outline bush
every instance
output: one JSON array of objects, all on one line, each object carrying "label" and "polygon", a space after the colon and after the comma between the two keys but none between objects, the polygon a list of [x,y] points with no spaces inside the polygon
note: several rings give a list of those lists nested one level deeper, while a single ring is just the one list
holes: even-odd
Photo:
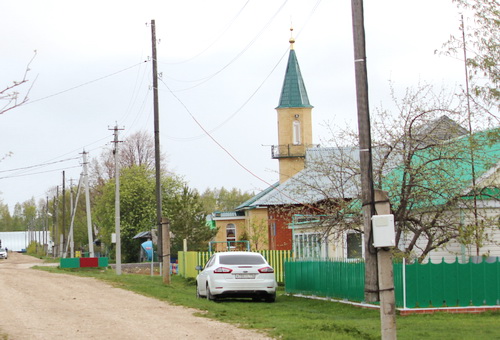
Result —
[{"label": "bush", "polygon": [[32,241],[29,245],[27,249],[27,254],[33,256],[40,258],[44,257],[46,255],[42,245],[39,243],[35,241]]}]

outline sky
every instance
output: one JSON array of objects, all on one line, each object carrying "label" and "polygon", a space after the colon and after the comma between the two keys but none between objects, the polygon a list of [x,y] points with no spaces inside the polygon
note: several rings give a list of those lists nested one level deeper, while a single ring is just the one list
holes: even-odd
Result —
[{"label": "sky", "polygon": [[[157,44],[159,109],[161,152],[166,154],[168,169],[183,177],[190,187],[202,192],[208,188],[234,188],[257,193],[278,180],[278,161],[271,158],[271,145],[277,145],[277,116],[276,112],[288,58],[290,27],[294,27],[295,49],[313,111],[313,142],[319,144],[330,137],[328,126],[356,126],[357,118],[353,46],[351,1],[287,0],[249,0],[117,1],[5,0],[0,2],[0,91],[22,77],[36,50],[28,75],[29,82],[20,89],[21,96],[31,87],[27,103],[0,116],[0,200],[12,210],[15,204],[34,198],[37,202],[46,198],[54,187],[62,184],[62,171],[66,172],[66,188],[77,183],[82,171],[82,151],[87,151],[89,158],[97,158],[104,149],[112,146],[114,125],[120,127],[120,141],[137,131],[154,132],[153,114],[151,21],[155,20]],[[458,34],[459,12],[450,0],[380,0],[364,2],[364,15],[370,108],[390,105],[390,81],[398,91],[423,83],[456,87],[463,82],[463,61],[435,53],[452,34]]]}]

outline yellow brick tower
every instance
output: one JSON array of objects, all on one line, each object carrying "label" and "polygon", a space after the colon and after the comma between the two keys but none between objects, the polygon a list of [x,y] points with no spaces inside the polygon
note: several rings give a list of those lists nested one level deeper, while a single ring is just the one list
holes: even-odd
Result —
[{"label": "yellow brick tower", "polygon": [[290,52],[285,76],[278,107],[276,107],[277,112],[278,134],[278,145],[272,146],[272,157],[279,160],[279,171],[280,175],[279,182],[282,183],[304,168],[306,149],[312,146],[312,105],[310,105],[305,86],[301,74],[294,47],[295,40],[292,36],[290,39]]}]

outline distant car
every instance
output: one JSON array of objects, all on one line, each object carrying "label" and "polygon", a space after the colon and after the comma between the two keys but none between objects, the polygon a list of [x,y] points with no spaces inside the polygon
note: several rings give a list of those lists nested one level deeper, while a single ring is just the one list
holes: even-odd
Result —
[{"label": "distant car", "polygon": [[6,249],[4,248],[0,248],[0,259],[7,259],[8,257],[8,253]]},{"label": "distant car", "polygon": [[238,297],[248,297],[254,300],[264,299],[265,301],[274,302],[276,298],[276,293],[277,283],[275,277],[274,270],[261,254],[253,252],[245,252],[236,251],[232,252],[225,252],[215,253],[208,261],[203,269],[199,265],[197,269],[202,271],[197,276],[197,297],[205,297],[209,300],[215,300],[221,298]]}]

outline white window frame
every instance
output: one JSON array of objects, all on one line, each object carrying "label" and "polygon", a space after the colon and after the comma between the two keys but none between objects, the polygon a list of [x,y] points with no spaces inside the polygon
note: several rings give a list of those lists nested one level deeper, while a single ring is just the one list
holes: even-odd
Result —
[{"label": "white window frame", "polygon": [[306,232],[300,233],[294,233],[293,245],[293,249],[295,258],[328,258],[328,244],[327,240],[322,240],[322,233],[312,232]]},{"label": "white window frame", "polygon": [[361,236],[361,253],[362,251],[361,258],[365,258],[364,238],[364,234],[357,231],[352,230],[345,233],[344,238],[344,258],[347,259],[357,259],[355,258],[348,258],[348,247],[347,238],[349,234],[360,234]]},{"label": "white window frame", "polygon": [[[233,242],[231,246],[231,243],[227,243],[230,245],[229,248],[232,249],[236,247],[236,226],[234,223],[228,223],[226,226],[226,231],[225,229],[226,235],[226,242]],[[229,239],[228,236],[228,231],[231,231],[229,230],[233,230],[234,234],[234,239]]]},{"label": "white window frame", "polygon": [[294,120],[292,129],[293,133],[293,144],[296,145],[300,145],[301,143],[301,124],[299,120]]}]

